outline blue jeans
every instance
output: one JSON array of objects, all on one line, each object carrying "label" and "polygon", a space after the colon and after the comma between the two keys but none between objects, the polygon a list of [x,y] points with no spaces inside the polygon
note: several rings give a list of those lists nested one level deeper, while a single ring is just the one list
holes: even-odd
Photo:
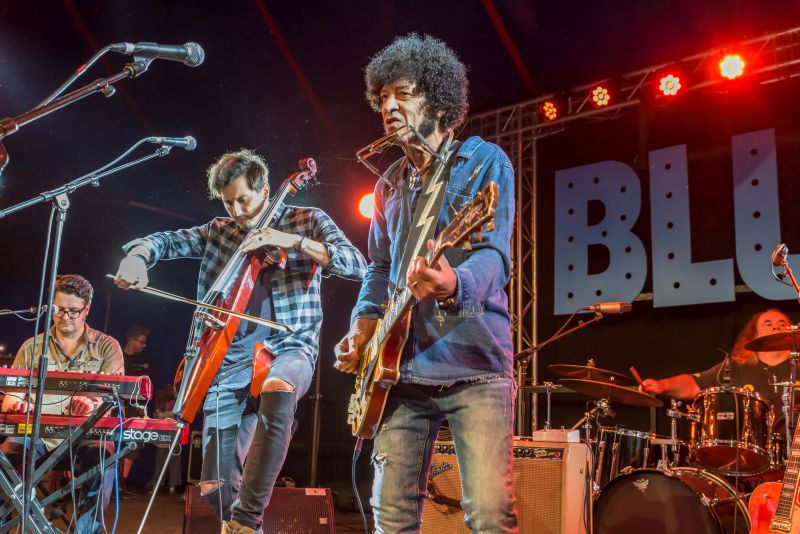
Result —
[{"label": "blue jeans", "polygon": [[[77,501],[78,511],[77,526],[75,532],[79,534],[101,534],[106,532],[103,523],[103,515],[107,507],[113,490],[115,470],[113,466],[104,471],[103,477],[98,473],[91,477],[81,485]],[[100,459],[100,443],[96,441],[83,441],[73,446],[74,462],[74,476],[78,476],[97,465]],[[30,438],[9,438],[2,444],[2,449],[14,466],[21,466],[23,453],[30,442]],[[46,453],[46,449],[42,441],[38,439],[34,457],[39,458]],[[57,469],[71,470],[69,459],[67,457],[56,465]],[[104,460],[111,456],[112,452],[106,452]],[[102,495],[97,495],[102,491]]]},{"label": "blue jeans", "polygon": [[[225,521],[230,520],[234,508],[237,521],[253,528],[259,527],[273,487],[284,461],[291,437],[291,426],[298,401],[308,389],[313,377],[313,364],[305,354],[299,351],[290,351],[276,356],[267,377],[281,379],[293,386],[293,392],[275,392],[262,394],[261,398],[251,397],[248,387],[235,390],[210,391],[204,402],[203,461],[201,476],[201,491],[218,517]],[[279,397],[281,406],[280,412],[264,412],[273,397]],[[278,424],[277,419],[288,420],[288,425]],[[270,418],[276,418],[275,424],[270,424]],[[243,467],[247,458],[247,474]],[[265,442],[271,443],[273,447],[265,446]],[[247,454],[252,450],[259,454]]]},{"label": "blue jeans", "polygon": [[435,387],[401,383],[392,388],[381,425],[375,439],[372,461],[375,473],[372,500],[376,533],[419,533],[424,502],[428,492],[428,480],[434,442],[442,422],[446,417],[453,436],[463,491],[462,505],[467,526],[475,533],[518,533],[512,471],[512,426],[516,385],[512,379],[503,377],[482,381],[459,383],[449,387]]}]

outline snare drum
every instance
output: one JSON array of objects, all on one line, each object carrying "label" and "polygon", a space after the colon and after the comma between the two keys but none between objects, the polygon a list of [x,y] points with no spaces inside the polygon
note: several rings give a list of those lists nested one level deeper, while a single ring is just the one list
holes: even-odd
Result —
[{"label": "snare drum", "polygon": [[750,475],[759,473],[770,467],[771,412],[768,403],[757,394],[746,389],[731,387],[716,387],[703,390],[694,401],[693,405],[699,416],[699,429],[692,445],[693,458],[702,466],[726,475]]},{"label": "snare drum", "polygon": [[650,443],[652,435],[646,432],[637,431],[620,428],[600,427],[597,436],[596,464],[594,481],[596,485],[601,488],[618,476],[632,470],[655,466],[658,460]]}]

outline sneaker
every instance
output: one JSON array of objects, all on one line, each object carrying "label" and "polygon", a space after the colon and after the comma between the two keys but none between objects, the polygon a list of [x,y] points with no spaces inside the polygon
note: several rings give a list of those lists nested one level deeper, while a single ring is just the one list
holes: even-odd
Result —
[{"label": "sneaker", "polygon": [[241,525],[236,520],[232,520],[227,522],[223,522],[222,525],[221,534],[255,534],[255,529]]}]

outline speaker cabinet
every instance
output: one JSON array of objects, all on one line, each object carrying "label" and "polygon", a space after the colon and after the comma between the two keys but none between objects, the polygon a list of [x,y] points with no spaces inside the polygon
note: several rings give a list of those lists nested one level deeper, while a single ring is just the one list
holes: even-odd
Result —
[{"label": "speaker cabinet", "polygon": [[[262,527],[264,534],[335,534],[335,521],[330,488],[289,488],[275,487],[271,500],[265,511]],[[222,526],[205,498],[201,496],[199,486],[187,486],[186,504],[184,526],[184,534],[219,534]]]},{"label": "speaker cabinet", "polygon": [[189,444],[189,452],[187,478],[188,483],[193,484],[197,484],[201,481],[202,463],[202,431],[193,431],[190,433]]},{"label": "speaker cabinet", "polygon": [[[514,442],[513,476],[520,532],[543,534],[585,534],[590,532],[591,519],[591,499],[590,488],[591,454],[588,446],[582,443],[534,442],[517,438]],[[430,499],[424,503],[422,534],[469,534],[460,505],[462,496],[459,472],[453,443],[438,441],[435,446],[429,478]]]}]

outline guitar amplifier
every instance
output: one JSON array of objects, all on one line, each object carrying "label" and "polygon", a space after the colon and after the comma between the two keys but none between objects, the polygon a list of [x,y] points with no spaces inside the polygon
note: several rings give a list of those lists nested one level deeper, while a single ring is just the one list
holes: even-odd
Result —
[{"label": "guitar amplifier", "polygon": [[[270,502],[265,510],[262,527],[264,534],[335,534],[336,530],[331,490],[327,488],[291,488],[275,487]],[[214,514],[213,510],[204,497],[201,496],[199,487],[189,485],[187,491],[183,533],[188,534],[220,534],[221,524]]]},{"label": "guitar amplifier", "polygon": [[[537,442],[516,438],[514,444],[513,476],[520,533],[555,534],[586,534],[590,532],[592,503],[590,490],[591,452],[585,443]],[[436,441],[429,478],[429,500],[425,502],[422,519],[422,534],[469,534],[460,504],[462,498],[458,468],[453,442]]]}]

